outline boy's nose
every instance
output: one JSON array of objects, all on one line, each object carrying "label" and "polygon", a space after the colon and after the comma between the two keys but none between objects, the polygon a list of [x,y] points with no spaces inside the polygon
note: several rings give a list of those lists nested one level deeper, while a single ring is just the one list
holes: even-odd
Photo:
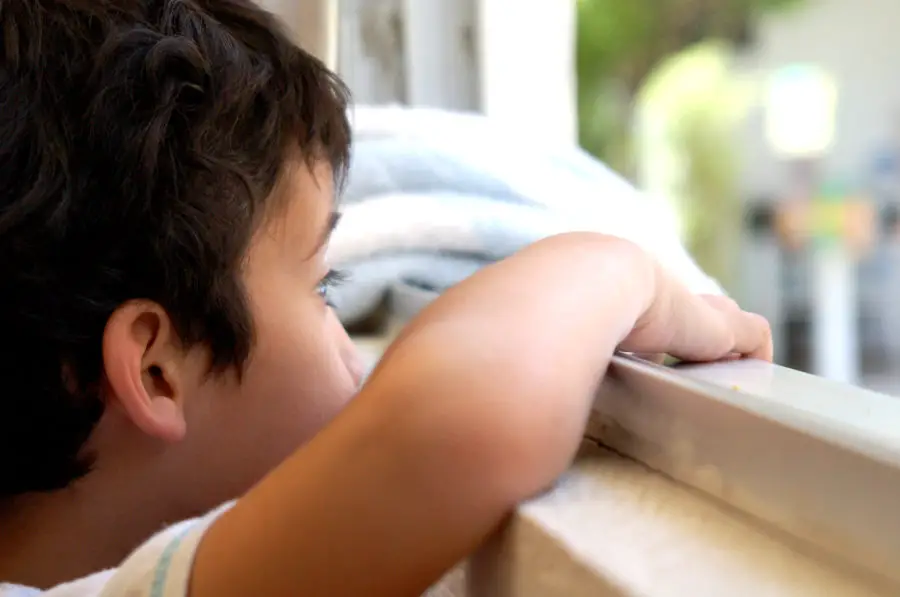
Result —
[{"label": "boy's nose", "polygon": [[359,349],[348,336],[345,345],[341,350],[341,355],[347,369],[350,374],[355,386],[357,387],[361,386],[367,375],[370,368],[363,358]]},{"label": "boy's nose", "polygon": [[355,343],[350,337],[332,310],[329,315],[332,332],[337,335],[339,355],[354,384],[357,388],[361,386],[370,369],[370,365]]}]

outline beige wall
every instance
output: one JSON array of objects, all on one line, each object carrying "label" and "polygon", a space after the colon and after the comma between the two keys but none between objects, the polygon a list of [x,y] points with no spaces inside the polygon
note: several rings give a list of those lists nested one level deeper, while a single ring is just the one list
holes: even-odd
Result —
[{"label": "beige wall", "polygon": [[[876,151],[897,136],[900,123],[900,37],[900,3],[895,0],[867,0],[861,3],[850,0],[811,0],[804,8],[783,16],[768,17],[761,24],[756,42],[744,58],[746,72],[762,76],[781,66],[793,63],[815,63],[829,70],[839,81],[836,145],[825,160],[826,175],[850,178],[853,183],[869,174]],[[784,172],[778,159],[769,148],[763,133],[763,111],[761,106],[747,123],[741,140],[744,157],[742,184],[745,196],[752,199],[768,195],[783,188]]]}]

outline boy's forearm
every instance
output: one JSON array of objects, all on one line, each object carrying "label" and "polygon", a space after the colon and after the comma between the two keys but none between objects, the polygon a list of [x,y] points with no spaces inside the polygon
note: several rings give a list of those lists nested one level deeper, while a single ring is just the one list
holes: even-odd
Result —
[{"label": "boy's forearm", "polygon": [[[483,348],[488,343],[515,347],[516,368],[522,369],[521,358],[542,350],[550,341],[562,346],[560,356],[570,353],[586,360],[592,370],[598,354],[605,360],[608,342],[616,344],[630,331],[636,320],[648,307],[652,299],[658,274],[657,267],[642,250],[626,240],[595,233],[566,233],[535,243],[512,257],[488,267],[443,294],[439,300],[407,326],[384,357],[405,346],[407,337],[427,332],[438,336],[445,345],[444,350],[475,344]],[[442,337],[448,327],[459,330],[466,324],[475,329],[454,339],[460,343],[452,345]],[[436,331],[436,325],[447,324]],[[515,342],[523,336],[526,342]],[[523,353],[532,347],[538,350]],[[381,364],[389,362],[385,357]]]},{"label": "boy's forearm", "polygon": [[448,293],[423,313],[389,352],[359,397],[336,421],[274,473],[213,528],[198,553],[192,597],[255,594],[416,595],[448,567],[474,549],[516,503],[546,486],[563,470],[577,447],[592,393],[616,345],[628,333],[652,296],[653,272],[648,260],[629,244],[592,235],[570,235],[546,241],[484,271]]},{"label": "boy's forearm", "polygon": [[[420,402],[423,409],[444,408],[444,403],[462,413],[477,412],[480,420],[490,420],[499,433],[511,426],[515,438],[521,428],[530,429],[527,445],[541,444],[542,461],[554,453],[546,447],[563,445],[567,437],[573,451],[577,446],[593,393],[617,345],[627,336],[653,299],[657,274],[655,264],[637,247],[619,239],[588,233],[561,235],[536,244],[509,259],[486,269],[449,291],[409,327],[372,376],[372,382],[404,388],[414,402],[419,396],[439,394],[445,399]],[[568,452],[563,451],[562,461],[550,467],[555,469],[568,463]],[[539,438],[541,430],[551,433],[551,437]],[[550,417],[557,425],[542,425]],[[527,467],[534,470],[534,460]]]}]

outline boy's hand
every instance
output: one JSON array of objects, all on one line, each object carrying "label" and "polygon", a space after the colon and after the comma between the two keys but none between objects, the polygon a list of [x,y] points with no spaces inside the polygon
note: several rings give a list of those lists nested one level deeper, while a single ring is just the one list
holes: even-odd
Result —
[{"label": "boy's hand", "polygon": [[768,322],[761,316],[743,311],[735,301],[723,296],[693,294],[656,265],[656,288],[653,300],[619,348],[629,352],[656,354],[662,352],[687,361],[709,361],[733,357],[747,357],[771,361],[773,353],[771,331]]}]

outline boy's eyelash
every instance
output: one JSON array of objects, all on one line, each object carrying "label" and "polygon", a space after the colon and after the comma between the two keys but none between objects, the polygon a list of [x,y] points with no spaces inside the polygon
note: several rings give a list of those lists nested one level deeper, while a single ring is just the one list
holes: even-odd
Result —
[{"label": "boy's eyelash", "polygon": [[329,307],[334,307],[334,304],[328,299],[328,290],[337,286],[346,281],[348,277],[346,272],[339,270],[331,270],[320,280],[318,287],[318,291],[321,297]]},{"label": "boy's eyelash", "polygon": [[320,282],[327,287],[333,287],[339,285],[348,279],[347,271],[331,269]]}]

